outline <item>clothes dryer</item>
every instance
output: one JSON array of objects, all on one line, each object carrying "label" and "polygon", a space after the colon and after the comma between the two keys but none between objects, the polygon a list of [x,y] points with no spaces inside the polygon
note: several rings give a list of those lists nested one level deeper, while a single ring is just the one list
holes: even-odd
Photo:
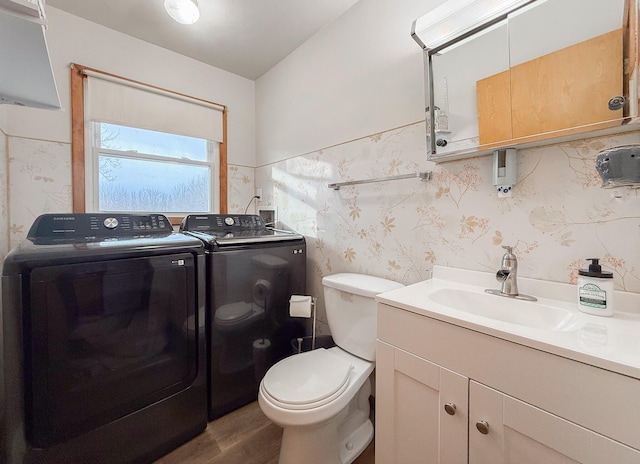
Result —
[{"label": "clothes dryer", "polygon": [[202,242],[192,237],[174,232],[167,218],[160,215],[101,214],[47,214],[37,218],[25,241],[7,254],[2,271],[2,334],[4,350],[0,372],[4,375],[4,409],[0,415],[0,463],[117,463],[150,462],[203,431],[207,424],[204,352],[204,283],[205,257]]}]

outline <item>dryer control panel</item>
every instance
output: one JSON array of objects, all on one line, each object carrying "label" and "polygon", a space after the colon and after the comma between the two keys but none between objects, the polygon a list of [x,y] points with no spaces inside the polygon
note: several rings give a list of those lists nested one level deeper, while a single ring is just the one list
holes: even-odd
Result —
[{"label": "dryer control panel", "polygon": [[123,237],[148,236],[159,234],[165,235],[174,232],[170,222],[164,215],[158,214],[139,215],[127,214],[81,213],[83,214],[45,214],[38,217],[30,229],[27,238],[33,242],[52,241],[72,241],[76,240],[91,241],[105,240],[111,238],[115,239]]},{"label": "dryer control panel", "polygon": [[264,221],[259,215],[241,214],[193,214],[185,217],[181,226],[181,230],[198,231],[202,231],[206,232],[213,231],[217,232],[224,231],[257,230],[267,229]]}]

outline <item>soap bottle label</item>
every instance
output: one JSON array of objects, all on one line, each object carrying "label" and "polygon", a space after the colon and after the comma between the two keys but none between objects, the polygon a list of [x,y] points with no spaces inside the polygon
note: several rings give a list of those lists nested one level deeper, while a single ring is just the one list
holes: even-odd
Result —
[{"label": "soap bottle label", "polygon": [[607,309],[606,291],[602,289],[598,286],[594,284],[588,283],[583,286],[579,288],[579,301],[581,305],[599,309]]}]

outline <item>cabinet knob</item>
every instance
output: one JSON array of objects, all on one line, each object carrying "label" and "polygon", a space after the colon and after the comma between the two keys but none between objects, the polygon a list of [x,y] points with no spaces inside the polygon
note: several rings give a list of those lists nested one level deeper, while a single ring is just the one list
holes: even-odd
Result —
[{"label": "cabinet knob", "polygon": [[489,433],[489,426],[488,422],[487,422],[483,420],[476,422],[476,427],[479,432],[486,435],[487,434]]},{"label": "cabinet knob", "polygon": [[453,403],[449,402],[451,403],[446,403],[444,406],[444,411],[445,409],[446,413],[452,416],[455,415],[456,411],[456,407],[455,403]]},{"label": "cabinet knob", "polygon": [[609,110],[615,111],[623,108],[627,99],[623,96],[618,96],[611,98],[608,102],[608,106]]}]

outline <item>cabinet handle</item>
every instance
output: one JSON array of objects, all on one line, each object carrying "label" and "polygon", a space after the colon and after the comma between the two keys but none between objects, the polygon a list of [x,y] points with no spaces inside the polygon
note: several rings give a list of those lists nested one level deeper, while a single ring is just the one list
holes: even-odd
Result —
[{"label": "cabinet handle", "polygon": [[608,102],[608,106],[609,110],[615,111],[623,108],[627,99],[623,96],[618,96],[611,98]]},{"label": "cabinet handle", "polygon": [[446,403],[444,406],[444,411],[445,409],[446,413],[452,416],[455,415],[456,411],[456,407],[455,403]]},{"label": "cabinet handle", "polygon": [[487,434],[489,433],[489,426],[488,422],[487,422],[483,420],[476,422],[476,427],[479,432],[486,435]]}]

